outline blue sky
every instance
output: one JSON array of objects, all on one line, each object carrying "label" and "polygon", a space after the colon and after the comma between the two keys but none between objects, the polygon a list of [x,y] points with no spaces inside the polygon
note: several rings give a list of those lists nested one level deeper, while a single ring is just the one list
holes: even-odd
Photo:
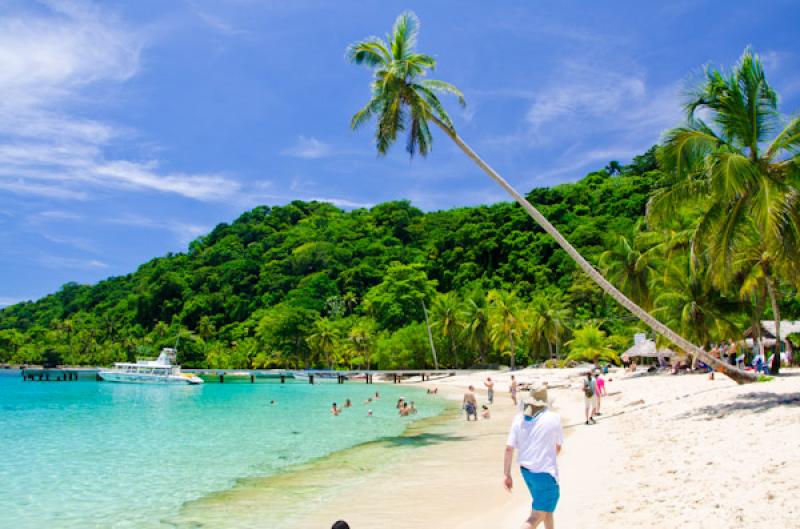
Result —
[{"label": "blue sky", "polygon": [[660,133],[680,120],[680,89],[707,64],[731,66],[749,43],[764,59],[771,82],[781,94],[784,113],[800,110],[800,53],[797,46],[800,3],[793,1],[750,2],[685,0],[666,2],[508,0],[500,2],[457,1],[159,0],[52,2],[0,0],[0,306],[50,293],[69,280],[86,283],[129,272],[152,257],[184,250],[191,239],[259,204],[282,204],[294,199],[327,200],[347,209],[406,198],[425,211],[506,199],[446,138],[437,137],[429,159],[409,160],[400,146],[386,158],[375,157],[370,130],[350,132],[348,119],[368,98],[369,72],[344,62],[346,44],[369,35],[385,35],[398,13],[412,8],[422,19],[420,49],[439,59],[435,76],[460,86],[469,102],[465,111],[448,102],[460,134],[488,161],[521,190],[575,180],[614,159],[626,162],[658,140]]}]

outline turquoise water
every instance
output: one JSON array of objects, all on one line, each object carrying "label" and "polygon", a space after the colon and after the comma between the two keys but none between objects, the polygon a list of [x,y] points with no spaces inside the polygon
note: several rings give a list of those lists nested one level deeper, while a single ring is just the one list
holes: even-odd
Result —
[{"label": "turquoise water", "polygon": [[[314,385],[296,383],[218,384],[170,387],[88,382],[22,382],[19,376],[0,376],[0,529],[62,528],[163,528],[185,503],[229,489],[241,478],[273,475],[287,467],[386,436],[400,435],[413,419],[398,417],[394,406],[399,395],[415,399],[420,410],[415,420],[440,414],[444,407],[444,402],[403,386],[325,383]],[[355,403],[339,417],[329,415],[331,401],[343,402],[348,397]],[[382,398],[366,406],[362,402],[378,390]],[[374,417],[367,417],[367,408],[373,409]]]}]

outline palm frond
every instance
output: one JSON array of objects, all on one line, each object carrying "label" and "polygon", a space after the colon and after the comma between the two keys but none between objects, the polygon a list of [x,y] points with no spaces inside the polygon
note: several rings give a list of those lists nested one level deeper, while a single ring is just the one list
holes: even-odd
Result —
[{"label": "palm frond", "polygon": [[398,16],[392,29],[391,48],[392,57],[396,60],[405,60],[415,48],[420,24],[417,15],[411,11],[407,11]]},{"label": "palm frond", "polygon": [[362,41],[349,45],[346,51],[346,56],[349,61],[355,64],[361,65],[365,65],[371,68],[388,65],[391,61],[391,56],[384,41],[378,37],[370,37]]},{"label": "palm frond", "polygon": [[439,80],[426,79],[420,82],[424,87],[432,91],[454,95],[458,98],[458,101],[461,106],[466,106],[466,102],[462,92],[452,84]]},{"label": "palm frond", "polygon": [[794,156],[800,153],[800,115],[792,118],[789,122],[770,144],[763,156],[768,160],[772,160],[779,156],[782,151],[786,151]]}]

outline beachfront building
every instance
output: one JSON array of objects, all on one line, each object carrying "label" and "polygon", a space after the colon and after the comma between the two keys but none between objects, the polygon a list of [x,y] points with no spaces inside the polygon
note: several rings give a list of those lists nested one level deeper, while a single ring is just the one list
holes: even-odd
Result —
[{"label": "beachfront building", "polygon": [[[800,340],[797,338],[800,333],[800,321],[784,320],[780,320],[780,349],[782,353],[786,353],[786,358],[791,360],[794,352],[800,347]],[[763,320],[760,322],[761,344],[765,350],[773,349],[776,345],[776,329],[775,320]],[[751,348],[753,347],[752,327],[745,333],[747,345]]]}]

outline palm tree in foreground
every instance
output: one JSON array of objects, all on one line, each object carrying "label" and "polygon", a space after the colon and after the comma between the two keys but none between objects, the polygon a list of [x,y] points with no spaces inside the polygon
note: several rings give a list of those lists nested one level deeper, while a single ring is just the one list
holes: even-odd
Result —
[{"label": "palm tree in foreground", "polygon": [[351,44],[347,50],[347,57],[353,63],[369,67],[373,71],[372,96],[369,102],[353,116],[351,124],[355,130],[373,117],[377,117],[376,148],[382,156],[397,139],[399,133],[407,132],[406,148],[411,156],[418,153],[425,157],[429,152],[433,141],[430,129],[431,122],[457,144],[460,149],[497,183],[509,193],[547,233],[551,235],[579,266],[608,294],[657,332],[687,352],[701,358],[703,362],[715,367],[739,383],[756,381],[756,376],[739,370],[715,359],[696,346],[674,332],[630,300],[596,271],[553,226],[544,216],[484,161],[461,139],[437,94],[442,93],[456,96],[461,105],[465,104],[463,94],[453,85],[442,81],[426,79],[427,71],[433,69],[436,63],[433,57],[415,51],[419,22],[415,14],[406,11],[397,18],[388,41],[375,37]]},{"label": "palm tree in foreground", "polygon": [[[800,179],[800,115],[784,123],[778,111],[778,97],[767,81],[760,59],[748,49],[731,72],[708,69],[702,82],[690,95],[685,105],[687,125],[669,131],[658,161],[668,175],[667,185],[653,196],[648,207],[649,218],[657,220],[673,217],[676,211],[690,204],[700,203],[705,211],[691,238],[694,253],[708,257],[712,280],[722,291],[731,291],[742,270],[753,278],[752,272],[757,272],[765,288],[757,290],[766,293],[776,322],[776,342],[780,343],[779,279],[799,280],[800,274]],[[774,375],[779,371],[780,355],[776,353],[772,367]]]}]

